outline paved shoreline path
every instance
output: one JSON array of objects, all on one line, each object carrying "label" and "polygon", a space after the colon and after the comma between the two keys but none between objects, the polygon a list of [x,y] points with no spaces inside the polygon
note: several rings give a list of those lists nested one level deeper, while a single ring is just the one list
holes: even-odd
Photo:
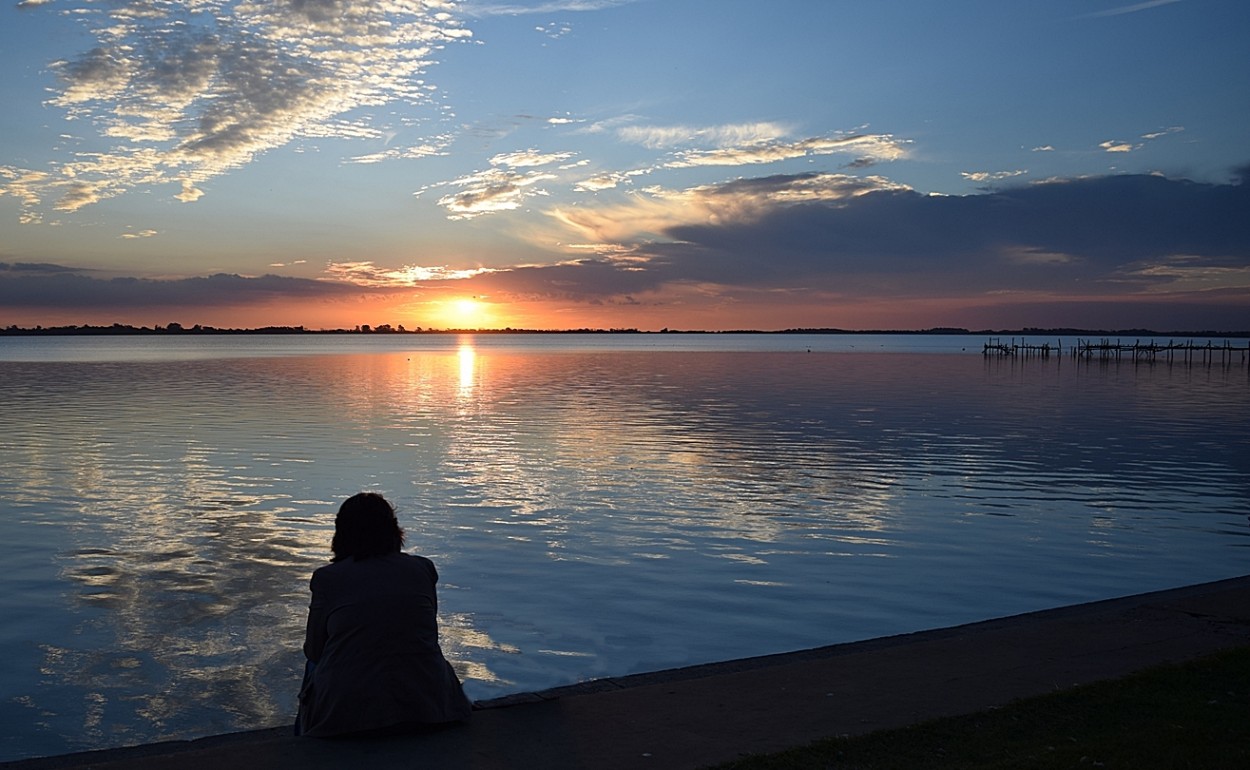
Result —
[{"label": "paved shoreline path", "polygon": [[1122,676],[1160,663],[1179,662],[1250,643],[1250,576],[1032,613],[948,628],[789,653],[610,679],[490,701],[467,724],[432,734],[383,739],[334,741],[292,737],[289,727],[4,763],[11,770],[121,770],[195,770],[226,767],[313,770],[364,764],[371,768],[547,768],[697,768],[753,753],[779,751],[833,735],[863,733],[979,710],[1081,684]]}]

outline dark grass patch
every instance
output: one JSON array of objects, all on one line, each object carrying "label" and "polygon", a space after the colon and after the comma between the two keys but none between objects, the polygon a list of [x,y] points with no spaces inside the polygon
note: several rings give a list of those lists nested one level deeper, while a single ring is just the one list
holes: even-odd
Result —
[{"label": "dark grass patch", "polygon": [[1230,768],[1250,768],[1250,647],[1242,647],[1178,665],[1162,665],[1124,678],[1082,686],[1049,695],[1019,700],[998,709],[855,737],[828,739],[778,754],[750,756],[718,767],[722,770],[791,770],[798,768],[878,769],[883,768]]}]

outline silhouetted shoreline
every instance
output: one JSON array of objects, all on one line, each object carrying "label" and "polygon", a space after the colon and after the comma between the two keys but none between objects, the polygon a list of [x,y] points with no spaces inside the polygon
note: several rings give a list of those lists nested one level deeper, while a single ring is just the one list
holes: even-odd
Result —
[{"label": "silhouetted shoreline", "polygon": [[777,330],[741,329],[728,330],[664,329],[652,331],[629,328],[528,329],[524,328],[408,328],[386,324],[378,326],[363,325],[348,329],[310,329],[303,326],[268,326],[253,328],[226,328],[198,325],[187,327],[173,323],[164,326],[138,326],[119,324],[104,326],[82,325],[19,327],[14,324],[0,330],[0,336],[131,336],[260,335],[428,335],[465,334],[687,334],[710,335],[747,334],[774,335],[800,334],[811,335],[965,335],[1068,336],[1223,337],[1250,338],[1250,331],[1117,329],[1109,330],[1070,328],[977,329],[941,327],[920,330],[900,329],[790,328]]}]

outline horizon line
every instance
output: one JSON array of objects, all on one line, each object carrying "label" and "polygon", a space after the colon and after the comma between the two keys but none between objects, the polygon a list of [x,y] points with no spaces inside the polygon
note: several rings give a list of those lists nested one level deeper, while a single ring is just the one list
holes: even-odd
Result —
[{"label": "horizon line", "polygon": [[847,329],[836,327],[792,327],[781,329],[740,329],[720,330],[663,328],[656,330],[632,328],[606,328],[584,327],[562,329],[500,328],[447,328],[419,327],[358,325],[353,328],[329,328],[311,329],[301,325],[280,325],[238,328],[225,328],[197,324],[189,328],[175,322],[167,325],[139,326],[115,323],[110,325],[74,325],[22,327],[11,325],[0,329],[0,336],[94,336],[164,334],[180,335],[321,334],[409,335],[416,334],[830,334],[860,335],[873,334],[925,335],[1075,335],[1116,335],[1218,337],[1250,337],[1250,330],[1155,330],[1138,327],[1115,329],[1092,329],[1072,327],[1024,327],[1004,329],[969,329],[961,327],[933,327],[921,329]]}]

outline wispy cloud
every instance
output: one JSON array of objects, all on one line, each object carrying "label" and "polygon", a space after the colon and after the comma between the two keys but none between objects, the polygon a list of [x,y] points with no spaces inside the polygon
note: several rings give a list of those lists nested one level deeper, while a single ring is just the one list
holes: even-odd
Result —
[{"label": "wispy cloud", "polygon": [[446,144],[427,143],[409,147],[390,148],[377,152],[351,157],[348,161],[352,163],[365,164],[374,164],[392,160],[415,159],[442,155],[446,155]]},{"label": "wispy cloud", "polygon": [[480,17],[488,16],[544,14],[562,12],[580,12],[597,11],[630,4],[638,0],[549,0],[530,5],[519,3],[464,2],[461,10],[468,15]]},{"label": "wispy cloud", "polygon": [[980,183],[1000,181],[1025,175],[1029,172],[1026,170],[1013,170],[1009,171],[985,172],[987,171],[970,172],[960,172],[965,179]]},{"label": "wispy cloud", "polygon": [[1163,137],[1182,132],[1185,128],[1178,126],[1174,126],[1141,135],[1141,139],[1146,141],[1135,143],[1118,140],[1110,140],[1102,142],[1099,146],[1105,151],[1112,153],[1125,153],[1134,151],[1142,148],[1146,142],[1154,141]]},{"label": "wispy cloud", "polygon": [[792,142],[777,142],[765,141],[711,150],[694,150],[680,153],[677,158],[665,164],[668,168],[681,168],[703,166],[736,166],[769,163],[808,156],[838,154],[848,154],[872,161],[890,161],[908,157],[908,141],[898,139],[890,135],[851,134],[810,138]]},{"label": "wispy cloud", "polygon": [[545,153],[534,149],[500,154],[491,159],[491,165],[514,167],[536,167],[564,161],[574,156],[572,152]]},{"label": "wispy cloud", "polygon": [[616,129],[617,136],[623,141],[653,149],[700,146],[719,148],[776,141],[788,135],[791,131],[785,126],[770,122],[735,124],[716,126],[657,126],[635,125],[623,126]]},{"label": "wispy cloud", "polygon": [[1100,143],[1099,147],[1109,153],[1126,153],[1131,152],[1136,149],[1140,148],[1141,144],[1134,144],[1117,140],[1110,140]]},{"label": "wispy cloud", "polygon": [[603,172],[579,181],[575,185],[575,189],[585,192],[596,192],[615,188],[632,180],[633,178],[651,173],[652,169],[638,169],[621,172]]},{"label": "wispy cloud", "polygon": [[736,180],[726,183],[681,189],[668,189],[657,186],[647,188],[624,203],[600,206],[559,207],[550,212],[553,218],[576,233],[576,237],[613,248],[622,241],[643,238],[663,237],[671,228],[693,222],[726,222],[732,220],[753,221],[768,211],[787,206],[841,201],[874,191],[908,189],[881,177],[873,176],[862,177],[830,173],[807,173]]},{"label": "wispy cloud", "polygon": [[41,221],[41,217],[36,208],[40,203],[42,192],[56,182],[52,174],[48,172],[0,166],[0,194],[7,194],[17,199],[22,206],[19,221],[25,224],[31,224]]},{"label": "wispy cloud", "polygon": [[529,170],[562,162],[574,156],[574,152],[545,153],[532,149],[497,155],[490,160],[492,168],[435,186],[452,186],[461,188],[458,192],[440,197],[438,204],[448,210],[451,219],[470,219],[484,214],[518,209],[526,198],[546,193],[538,184],[557,179],[558,175],[546,170]]},{"label": "wispy cloud", "polygon": [[16,196],[27,211],[26,222],[39,220],[33,210],[51,200],[53,209],[70,212],[139,187],[174,186],[177,200],[192,201],[202,196],[204,182],[248,163],[266,151],[306,138],[379,139],[382,131],[360,119],[345,119],[356,110],[399,102],[428,103],[432,96],[422,77],[437,48],[472,35],[455,19],[456,3],[443,0],[415,3],[399,0],[357,4],[332,0],[307,0],[297,3],[258,3],[251,0],[188,0],[100,9],[88,0],[69,0],[65,18],[77,20],[95,40],[94,46],[80,55],[50,63],[60,83],[49,103],[80,124],[98,128],[94,143],[105,147],[82,152],[43,170],[5,168],[0,193]]},{"label": "wispy cloud", "polygon": [[1148,140],[1154,140],[1173,134],[1183,132],[1185,128],[1178,126],[1173,126],[1157,131],[1145,134],[1142,135],[1142,138]]},{"label": "wispy cloud", "polygon": [[335,280],[344,281],[354,285],[379,288],[392,287],[411,287],[430,282],[454,280],[463,280],[495,271],[489,268],[455,269],[448,266],[429,266],[407,265],[397,268],[390,268],[377,265],[371,261],[356,261],[354,262],[331,262],[326,269],[326,274]]},{"label": "wispy cloud", "polygon": [[1082,15],[1077,18],[1099,18],[1117,16],[1135,13],[1180,2],[1183,0],[1148,0],[1148,1],[1125,6],[1121,6],[1101,11],[1093,12]]},{"label": "wispy cloud", "polygon": [[553,40],[558,40],[571,34],[573,30],[571,25],[566,23],[552,23],[545,26],[541,25],[535,27],[535,31]]},{"label": "wispy cloud", "polygon": [[[679,127],[627,127],[616,129],[635,142],[658,150],[674,144],[702,143],[716,145],[715,149],[682,150],[658,160],[655,165],[625,170],[593,170],[577,179],[570,171],[591,165],[585,160],[563,165],[554,171],[543,168],[573,158],[573,153],[545,153],[534,149],[497,155],[490,161],[492,168],[423,189],[418,195],[434,187],[451,186],[461,188],[458,192],[441,197],[438,202],[455,219],[469,219],[484,214],[518,209],[525,199],[548,193],[539,183],[558,181],[581,193],[595,193],[613,189],[641,177],[667,169],[759,165],[800,158],[841,153],[856,156],[850,165],[863,169],[885,160],[907,157],[907,142],[888,135],[842,134],[785,142],[771,139],[787,130],[772,122],[699,128]],[[868,176],[860,181],[870,189],[880,189],[881,178]],[[838,186],[847,190],[851,176],[827,175],[820,178],[841,180]],[[659,186],[646,193],[653,196]]]}]

